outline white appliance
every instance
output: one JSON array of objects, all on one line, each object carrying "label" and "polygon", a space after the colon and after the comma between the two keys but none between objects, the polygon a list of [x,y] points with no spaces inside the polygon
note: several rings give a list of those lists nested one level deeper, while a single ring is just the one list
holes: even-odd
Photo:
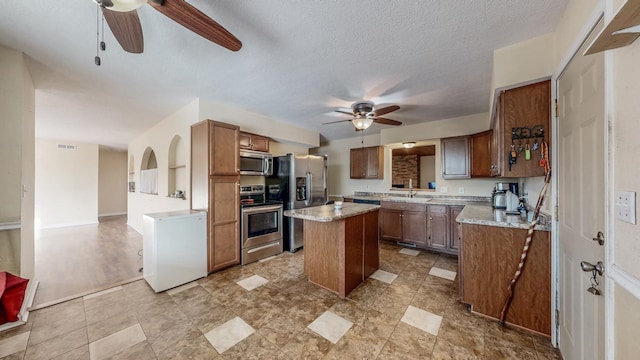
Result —
[{"label": "white appliance", "polygon": [[207,276],[207,256],[206,229],[207,223],[205,211],[185,210],[181,211],[146,214],[143,217],[143,277],[155,292],[160,292],[192,281]]}]

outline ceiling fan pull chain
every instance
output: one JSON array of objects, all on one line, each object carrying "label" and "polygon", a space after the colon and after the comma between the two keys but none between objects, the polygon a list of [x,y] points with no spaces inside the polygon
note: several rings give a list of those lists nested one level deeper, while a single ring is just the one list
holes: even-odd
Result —
[{"label": "ceiling fan pull chain", "polygon": [[100,38],[100,5],[97,5],[96,8],[97,9],[96,16],[96,55],[94,59],[95,64],[96,66],[100,66],[101,64],[101,60],[99,56]]},{"label": "ceiling fan pull chain", "polygon": [[106,49],[106,44],[104,40],[104,25],[105,21],[104,14],[102,14],[101,29],[101,34],[100,49],[103,51],[107,50]]}]

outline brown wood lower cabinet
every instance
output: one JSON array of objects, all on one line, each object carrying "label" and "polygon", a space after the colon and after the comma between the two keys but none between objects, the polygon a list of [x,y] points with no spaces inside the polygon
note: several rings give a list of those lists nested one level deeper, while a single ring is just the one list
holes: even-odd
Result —
[{"label": "brown wood lower cabinet", "polygon": [[428,205],[428,247],[440,251],[449,251],[448,246],[450,242],[449,239],[449,230],[450,226],[449,221],[449,213],[448,206],[444,205]]},{"label": "brown wood lower cabinet", "polygon": [[399,202],[385,202],[381,202],[380,219],[380,235],[383,240],[402,242],[412,244],[422,247],[427,246],[427,207],[423,204],[411,204]]},{"label": "brown wood lower cabinet", "polygon": [[404,243],[418,247],[454,255],[458,255],[458,231],[454,229],[456,217],[464,206],[433,205],[405,203],[401,202],[382,201],[380,212],[380,239],[388,241]]},{"label": "brown wood lower cabinet", "polygon": [[[470,304],[475,312],[499,319],[508,293],[508,286],[518,266],[523,245],[527,235],[527,229],[508,228],[471,224],[462,224],[462,241],[459,256],[459,272],[462,302]],[[551,282],[550,237],[549,232],[535,230],[525,267],[519,280],[515,287],[512,301],[506,316],[506,322],[547,335],[551,335],[551,299],[550,292]]]},{"label": "brown wood lower cabinet", "polygon": [[461,224],[455,221],[458,216],[464,207],[465,206],[449,206],[450,220],[450,235],[448,249],[453,252],[458,253],[462,235],[461,228]]},{"label": "brown wood lower cabinet", "polygon": [[305,246],[304,250],[305,272],[309,277],[309,281],[338,294],[340,297],[344,297],[378,269],[379,263],[378,230],[378,210],[368,213],[352,216],[344,219],[328,222],[320,222],[309,220],[304,220],[303,232]]}]

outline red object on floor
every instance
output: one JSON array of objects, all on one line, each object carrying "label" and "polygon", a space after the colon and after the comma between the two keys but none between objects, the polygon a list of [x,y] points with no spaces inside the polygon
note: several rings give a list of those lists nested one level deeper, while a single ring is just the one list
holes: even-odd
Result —
[{"label": "red object on floor", "polygon": [[24,279],[6,272],[0,272],[0,325],[9,322],[13,322],[18,320],[18,315],[23,303],[28,282],[28,279]]}]

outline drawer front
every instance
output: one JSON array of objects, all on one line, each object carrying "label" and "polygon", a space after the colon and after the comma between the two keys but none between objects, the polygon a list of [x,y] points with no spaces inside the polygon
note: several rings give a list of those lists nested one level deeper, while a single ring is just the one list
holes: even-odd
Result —
[{"label": "drawer front", "polygon": [[430,205],[428,206],[430,214],[447,214],[448,210],[448,206],[444,205]]},{"label": "drawer front", "polygon": [[417,204],[397,202],[381,201],[380,204],[383,209],[387,209],[407,211],[426,212],[427,210],[427,204]]}]

